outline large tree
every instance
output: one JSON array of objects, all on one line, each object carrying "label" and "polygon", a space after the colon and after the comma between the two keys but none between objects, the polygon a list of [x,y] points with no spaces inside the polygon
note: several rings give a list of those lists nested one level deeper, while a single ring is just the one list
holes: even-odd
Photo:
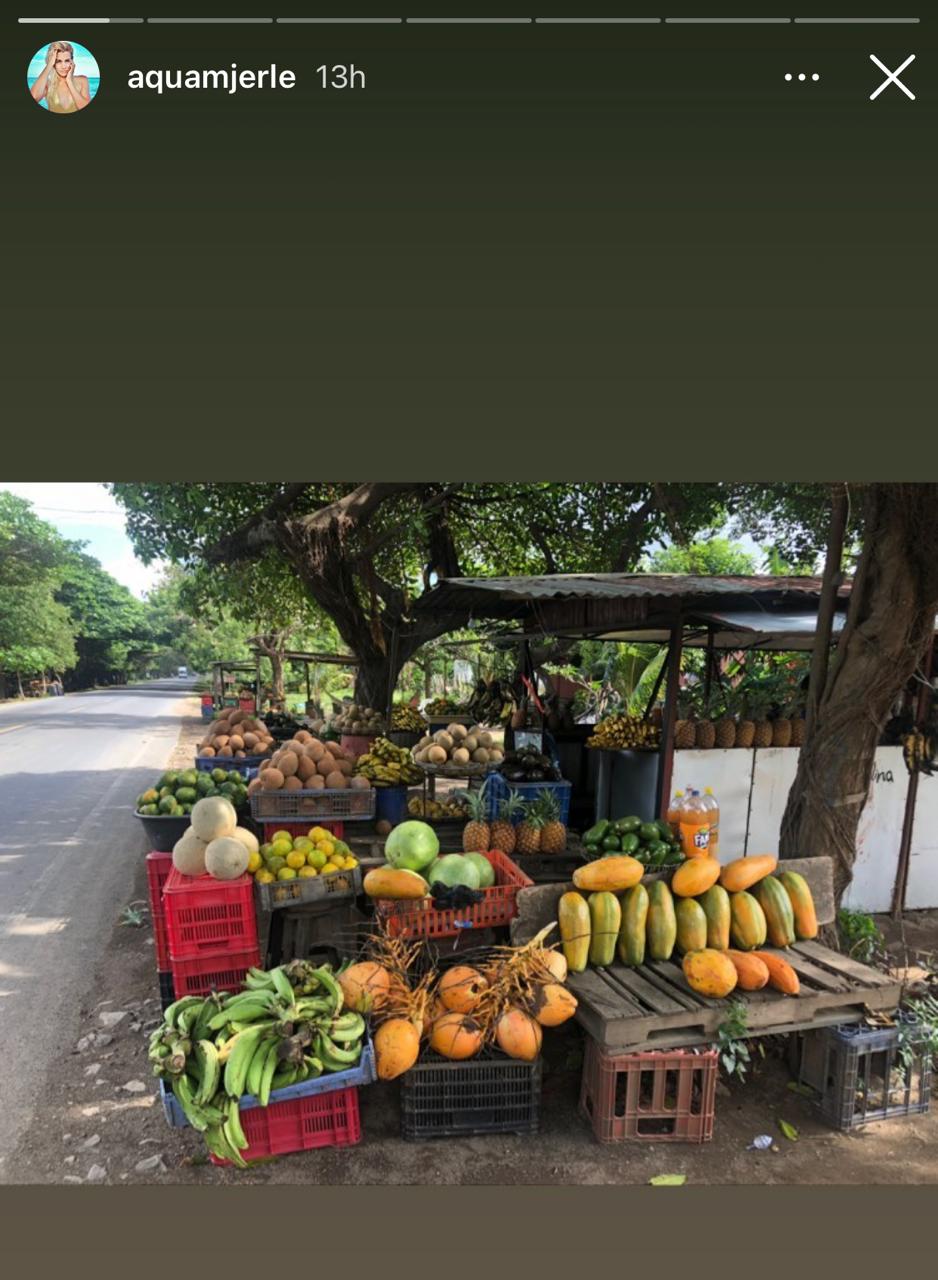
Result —
[{"label": "large tree", "polygon": [[[782,822],[781,856],[830,855],[834,861],[837,899],[852,879],[858,822],[869,792],[877,743],[897,699],[922,663],[927,646],[933,642],[938,602],[938,484],[870,484],[853,493],[853,504],[862,514],[862,550],[850,594],[847,618],[827,669],[812,673],[815,706]],[[839,539],[833,539],[834,576],[841,570]]]},{"label": "large tree", "polygon": [[495,484],[375,482],[324,484],[289,484],[113,484],[112,490],[128,512],[128,531],[141,558],[164,557],[185,565],[229,567],[274,555],[291,569],[309,601],[332,619],[344,643],[359,659],[356,698],[383,707],[403,665],[427,642],[467,622],[467,616],[441,608],[438,578],[492,574],[634,570],[647,548],[665,538],[687,540],[700,530],[718,527],[726,516],[730,496],[718,485],[627,484]]},{"label": "large tree", "polygon": [[139,674],[155,648],[143,604],[122,584],[105,571],[97,560],[85,552],[81,543],[71,543],[61,573],[61,582],[55,593],[56,600],[67,608],[77,632],[75,644],[77,659],[70,681],[78,688],[118,679],[125,680]]}]

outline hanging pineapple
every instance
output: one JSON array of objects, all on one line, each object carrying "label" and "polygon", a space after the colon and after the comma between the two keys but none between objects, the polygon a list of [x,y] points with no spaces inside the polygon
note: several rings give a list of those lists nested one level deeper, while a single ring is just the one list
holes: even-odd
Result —
[{"label": "hanging pineapple", "polygon": [[678,705],[678,718],[675,722],[674,731],[674,744],[677,749],[693,749],[696,744],[696,725],[692,715],[685,702],[681,701]]},{"label": "hanging pineapple", "polygon": [[791,719],[784,717],[780,717],[772,722],[772,747],[789,747],[791,743],[793,728]]},{"label": "hanging pineapple", "polygon": [[462,841],[464,852],[487,852],[492,848],[491,829],[487,817],[487,796],[488,780],[478,789],[470,789],[467,794],[467,805],[470,819],[464,828]]},{"label": "hanging pineapple", "polygon": [[516,854],[534,854],[541,851],[541,835],[545,822],[537,801],[532,801],[526,806],[524,818],[516,830]]},{"label": "hanging pineapple", "polygon": [[557,794],[552,790],[546,790],[540,800],[540,811],[544,821],[540,836],[540,852],[546,854],[560,854],[566,850],[567,840],[567,828],[560,818],[561,806]]},{"label": "hanging pineapple", "polygon": [[525,807],[523,799],[515,789],[511,789],[507,798],[499,802],[498,817],[490,826],[491,848],[498,850],[507,855],[514,853],[517,840],[516,821],[522,817]]},{"label": "hanging pineapple", "polygon": [[737,734],[736,722],[731,715],[725,714],[715,722],[715,746],[720,749],[729,749],[735,747]]}]

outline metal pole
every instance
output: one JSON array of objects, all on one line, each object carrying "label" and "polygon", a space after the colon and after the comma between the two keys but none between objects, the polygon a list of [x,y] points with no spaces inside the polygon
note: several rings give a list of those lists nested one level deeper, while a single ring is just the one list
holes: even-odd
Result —
[{"label": "metal pole", "polygon": [[708,631],[705,662],[705,707],[708,712],[710,708],[711,686],[712,676],[714,661],[714,627],[708,627]]},{"label": "metal pole", "polygon": [[659,752],[658,784],[656,790],[656,808],[660,818],[665,818],[669,801],[673,770],[674,746],[674,726],[677,718],[676,714],[683,644],[683,621],[679,610],[671,629],[667,663],[668,673]]},{"label": "metal pole", "polygon": [[[916,770],[909,778],[892,905],[892,917],[897,920],[901,918],[904,910],[910,864],[912,839],[919,780],[919,774]],[[920,689],[917,701],[915,720],[915,728],[920,729],[926,718],[932,694],[931,680],[934,655],[934,637],[930,634],[928,647],[924,657],[924,676],[927,683]]]}]

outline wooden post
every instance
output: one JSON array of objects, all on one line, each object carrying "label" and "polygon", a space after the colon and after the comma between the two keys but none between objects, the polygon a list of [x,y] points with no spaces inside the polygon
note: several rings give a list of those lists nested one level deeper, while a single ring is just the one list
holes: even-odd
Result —
[{"label": "wooden post", "polygon": [[[900,919],[904,911],[910,862],[913,831],[920,773],[916,771],[909,777],[892,904],[892,917],[896,920]],[[930,636],[923,664],[926,684],[921,687],[916,703],[914,727],[920,729],[927,716],[932,693],[931,679],[934,656],[934,637]]]},{"label": "wooden post", "polygon": [[665,819],[669,802],[673,770],[674,744],[674,727],[677,717],[676,713],[681,667],[683,640],[683,622],[679,609],[671,629],[667,662],[668,673],[663,716],[662,720],[657,793],[657,810],[660,817]]},{"label": "wooden post", "polygon": [[829,663],[832,628],[838,589],[842,581],[841,565],[848,507],[846,485],[838,484],[833,491],[831,515],[811,663],[810,667],[805,719],[805,736],[809,736],[824,693]]}]

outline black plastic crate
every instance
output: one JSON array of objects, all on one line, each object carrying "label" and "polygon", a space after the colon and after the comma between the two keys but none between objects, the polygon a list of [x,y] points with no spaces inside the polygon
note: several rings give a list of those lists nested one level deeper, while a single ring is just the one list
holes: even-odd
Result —
[{"label": "black plastic crate", "polygon": [[161,1009],[163,1012],[175,999],[172,971],[158,971],[159,995],[160,999]]},{"label": "black plastic crate", "polygon": [[432,1053],[425,1054],[417,1064],[401,1078],[401,1132],[404,1140],[415,1141],[439,1137],[452,1137],[504,1133],[528,1135],[538,1133],[542,1072],[541,1058],[529,1063],[509,1058],[494,1051],[487,1051],[470,1061],[452,1062]]},{"label": "black plastic crate", "polygon": [[799,1081],[815,1092],[815,1105],[824,1121],[839,1131],[847,1131],[878,1121],[928,1113],[931,1089],[931,1058],[923,1049],[917,1049],[909,1066],[904,1066],[899,1054],[899,1027],[871,1028],[860,1023],[808,1032],[798,1038],[795,1064]]}]

